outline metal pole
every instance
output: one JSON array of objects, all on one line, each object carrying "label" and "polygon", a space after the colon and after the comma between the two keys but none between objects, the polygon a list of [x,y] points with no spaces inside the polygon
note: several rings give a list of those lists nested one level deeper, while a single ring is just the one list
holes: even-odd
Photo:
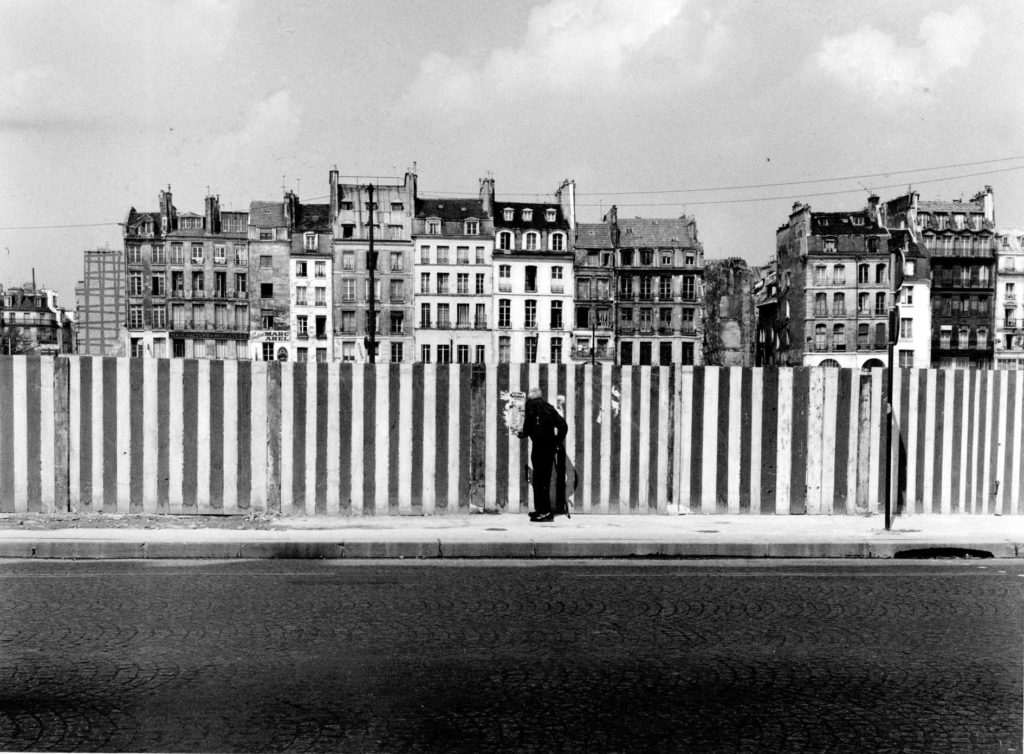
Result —
[{"label": "metal pole", "polygon": [[597,312],[596,308],[592,308],[591,311],[592,335],[591,348],[591,360],[592,366],[596,364],[596,316]]},{"label": "metal pole", "polygon": [[369,202],[369,248],[367,260],[369,272],[369,291],[368,304],[369,302],[367,329],[368,331],[367,340],[368,360],[370,364],[375,363],[376,343],[375,277],[376,255],[374,248],[374,186],[370,183],[367,187]]}]

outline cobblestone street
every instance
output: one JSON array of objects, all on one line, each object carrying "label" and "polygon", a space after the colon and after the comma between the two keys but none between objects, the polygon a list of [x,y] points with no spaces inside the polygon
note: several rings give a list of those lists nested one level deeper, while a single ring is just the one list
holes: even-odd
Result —
[{"label": "cobblestone street", "polygon": [[4,750],[179,751],[676,751],[1021,752],[1024,566],[1003,560],[910,563],[773,561],[769,562],[345,563],[330,561],[5,562],[0,567],[0,745]]}]

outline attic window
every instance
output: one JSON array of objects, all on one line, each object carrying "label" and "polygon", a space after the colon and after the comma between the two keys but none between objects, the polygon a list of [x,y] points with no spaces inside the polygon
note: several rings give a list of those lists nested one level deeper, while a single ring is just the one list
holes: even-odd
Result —
[{"label": "attic window", "polygon": [[353,201],[339,201],[339,210],[353,210]]},{"label": "attic window", "polygon": [[522,209],[522,219],[524,222],[528,222],[532,221],[533,212],[532,209]]},{"label": "attic window", "polygon": [[545,214],[545,218],[547,222],[554,222],[556,219],[556,210],[552,208],[548,208]]},{"label": "attic window", "polygon": [[479,232],[479,222],[476,220],[467,220],[465,224],[465,231],[466,235],[477,235]]},{"label": "attic window", "polygon": [[514,219],[514,210],[511,208],[505,208],[503,212],[503,216],[504,220],[509,222]]},{"label": "attic window", "polygon": [[851,221],[853,225],[858,226],[864,226],[864,218],[861,216],[851,216]]},{"label": "attic window", "polygon": [[441,224],[440,219],[427,219],[427,227],[426,229],[428,234],[440,234],[441,230]]},{"label": "attic window", "polygon": [[391,207],[391,211],[404,211],[404,204],[401,202],[391,202],[390,209]]}]

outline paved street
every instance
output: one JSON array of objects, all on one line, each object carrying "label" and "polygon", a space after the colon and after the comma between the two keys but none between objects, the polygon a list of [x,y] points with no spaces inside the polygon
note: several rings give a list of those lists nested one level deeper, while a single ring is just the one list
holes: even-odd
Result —
[{"label": "paved street", "polygon": [[3,562],[0,566],[0,748],[121,751],[260,750],[391,752],[428,751],[1021,752],[1024,673],[1024,567],[1019,562],[989,560],[906,563],[867,561],[576,562],[346,563],[332,561]]}]

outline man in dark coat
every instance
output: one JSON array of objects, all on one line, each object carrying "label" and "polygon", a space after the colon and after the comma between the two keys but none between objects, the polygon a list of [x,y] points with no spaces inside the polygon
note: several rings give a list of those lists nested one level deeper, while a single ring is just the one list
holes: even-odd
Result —
[{"label": "man in dark coat", "polygon": [[554,513],[551,508],[550,491],[553,467],[558,449],[563,445],[568,427],[564,419],[551,404],[542,399],[540,390],[535,387],[530,389],[524,409],[523,429],[518,433],[521,438],[528,437],[532,443],[531,453],[532,475],[532,483],[534,498],[534,510],[530,515],[532,522],[549,522],[554,520]]}]

